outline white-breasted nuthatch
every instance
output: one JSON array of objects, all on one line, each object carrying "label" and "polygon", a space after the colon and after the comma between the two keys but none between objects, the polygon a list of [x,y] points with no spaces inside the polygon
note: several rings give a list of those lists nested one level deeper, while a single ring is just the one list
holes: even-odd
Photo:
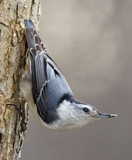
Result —
[{"label": "white-breasted nuthatch", "polygon": [[73,94],[66,80],[58,67],[51,57],[48,54],[44,44],[39,37],[37,33],[34,25],[31,20],[25,20],[26,32],[26,36],[28,45],[30,52],[30,68],[28,73],[24,74],[21,81],[21,88],[23,95],[25,98],[36,118],[47,128],[53,130],[57,130],[61,131],[70,130],[75,128],[79,128],[101,118],[107,118],[116,117],[116,114],[110,114],[102,113],[92,106],[81,102],[75,99]]}]

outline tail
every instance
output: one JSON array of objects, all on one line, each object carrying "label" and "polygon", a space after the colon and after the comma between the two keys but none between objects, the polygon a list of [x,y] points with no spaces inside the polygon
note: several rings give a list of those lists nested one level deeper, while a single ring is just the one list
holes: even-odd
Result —
[{"label": "tail", "polygon": [[24,20],[24,21],[26,28],[25,27],[27,41],[30,52],[30,62],[31,60],[30,72],[32,76],[32,86],[35,88],[37,88],[36,83],[36,75],[35,62],[35,58],[37,54],[42,53],[40,52],[46,53],[46,49],[38,34],[37,33],[36,29],[32,21],[30,20]]},{"label": "tail", "polygon": [[24,20],[24,22],[26,27],[25,31],[26,29],[26,36],[29,49],[31,54],[35,57],[37,52],[43,52],[41,51],[47,52],[46,48],[40,38],[38,34],[37,33],[36,29],[32,21],[27,19]]},{"label": "tail", "polygon": [[24,21],[26,28],[28,28],[32,33],[31,26],[35,31],[36,29],[33,23],[29,18],[29,20],[25,19]]}]

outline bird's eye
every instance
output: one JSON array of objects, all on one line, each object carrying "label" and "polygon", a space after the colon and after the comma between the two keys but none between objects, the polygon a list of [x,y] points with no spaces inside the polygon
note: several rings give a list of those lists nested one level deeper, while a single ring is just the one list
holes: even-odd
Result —
[{"label": "bird's eye", "polygon": [[89,113],[91,111],[86,107],[84,107],[83,110],[84,112]]}]

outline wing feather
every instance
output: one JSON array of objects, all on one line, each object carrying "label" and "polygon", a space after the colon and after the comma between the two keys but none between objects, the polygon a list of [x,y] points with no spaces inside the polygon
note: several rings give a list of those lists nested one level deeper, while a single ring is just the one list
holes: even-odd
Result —
[{"label": "wing feather", "polygon": [[26,30],[26,35],[28,44],[30,51],[31,66],[32,84],[32,90],[34,102],[36,103],[38,113],[43,120],[46,120],[47,115],[47,111],[51,111],[56,110],[57,107],[61,97],[65,94],[69,94],[69,95],[73,96],[73,94],[66,80],[62,74],[60,70],[56,64],[53,60],[48,54],[45,46],[41,40],[37,33],[34,25],[31,20],[25,20]]}]

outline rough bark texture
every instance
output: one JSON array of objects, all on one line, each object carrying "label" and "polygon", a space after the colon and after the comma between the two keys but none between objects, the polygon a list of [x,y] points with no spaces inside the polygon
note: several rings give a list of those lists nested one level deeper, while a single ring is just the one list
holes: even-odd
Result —
[{"label": "rough bark texture", "polygon": [[[27,47],[25,35],[25,30],[24,19],[30,19],[38,26],[40,14],[40,0],[0,0],[0,160],[18,160],[21,155],[21,150],[23,142],[24,136],[25,136],[28,122],[28,107],[24,100],[21,96],[20,91],[20,81],[21,75],[25,65],[27,52]],[[13,105],[6,106],[6,104],[15,104],[22,109],[24,113],[23,120],[19,111],[15,109]]]}]

